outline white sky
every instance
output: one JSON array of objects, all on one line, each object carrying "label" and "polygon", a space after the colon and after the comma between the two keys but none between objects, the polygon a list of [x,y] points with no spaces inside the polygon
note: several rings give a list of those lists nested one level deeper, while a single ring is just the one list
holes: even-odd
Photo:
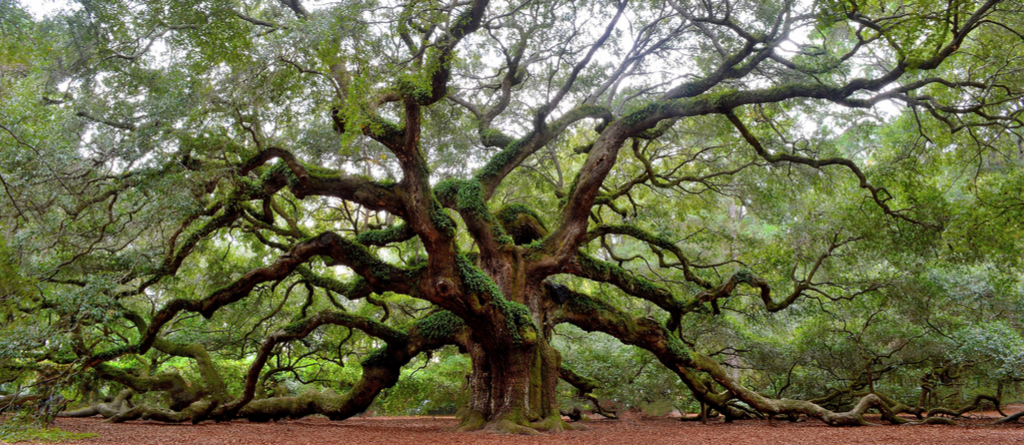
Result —
[{"label": "white sky", "polygon": [[69,5],[69,2],[65,0],[21,0],[21,3],[36,19],[40,19],[48,15],[50,15],[62,9],[65,9],[69,7],[77,8],[77,5]]}]

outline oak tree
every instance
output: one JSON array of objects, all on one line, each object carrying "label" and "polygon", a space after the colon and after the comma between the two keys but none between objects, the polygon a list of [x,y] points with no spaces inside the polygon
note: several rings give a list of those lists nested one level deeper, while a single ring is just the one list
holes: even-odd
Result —
[{"label": "oak tree", "polygon": [[[115,381],[126,393],[80,413],[178,422],[240,418],[260,420],[321,414],[339,420],[361,413],[419,355],[455,344],[473,363],[460,429],[523,432],[565,429],[556,399],[559,378],[592,392],[595,383],[565,367],[552,339],[561,324],[603,333],[647,351],[684,383],[701,404],[727,416],[810,416],[832,425],[862,425],[864,411],[877,408],[892,423],[903,406],[871,388],[843,412],[821,400],[786,399],[750,388],[733,369],[740,359],[697,331],[726,318],[736,325],[791,311],[796,330],[803,315],[866,299],[879,308],[924,258],[937,262],[1020,264],[1020,202],[1021,2],[1005,0],[908,1],[598,0],[532,1],[446,0],[306,2],[298,0],[85,0],[38,21],[6,1],[0,64],[0,173],[4,190],[0,270],[12,277],[2,288],[10,366]],[[276,374],[294,372],[299,360],[343,362],[359,342],[361,373],[342,390],[273,397],[264,393]],[[191,378],[164,366],[174,356],[192,364],[199,374]],[[136,393],[167,393],[166,400],[126,403]],[[245,375],[226,374],[222,360],[244,361]],[[889,340],[866,361],[883,364]]]}]

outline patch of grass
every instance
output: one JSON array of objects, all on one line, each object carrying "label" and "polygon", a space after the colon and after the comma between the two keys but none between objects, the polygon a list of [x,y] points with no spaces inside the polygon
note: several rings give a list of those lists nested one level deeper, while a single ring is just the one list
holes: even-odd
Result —
[{"label": "patch of grass", "polygon": [[0,441],[7,443],[17,443],[21,442],[38,443],[58,443],[84,439],[99,436],[97,433],[76,433],[64,431],[57,428],[44,428],[6,429],[0,425]]}]

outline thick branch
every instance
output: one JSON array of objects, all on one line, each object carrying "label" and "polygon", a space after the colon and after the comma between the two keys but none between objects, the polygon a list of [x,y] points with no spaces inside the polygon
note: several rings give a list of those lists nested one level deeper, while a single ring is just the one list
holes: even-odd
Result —
[{"label": "thick branch", "polygon": [[397,268],[377,259],[361,245],[329,231],[300,244],[282,256],[271,266],[252,270],[228,286],[214,292],[208,297],[198,300],[173,299],[153,316],[145,334],[136,345],[124,346],[95,355],[84,363],[84,367],[90,367],[128,353],[144,354],[157,339],[160,330],[180,312],[197,312],[209,319],[220,308],[245,298],[257,284],[269,281],[278,281],[288,276],[297,268],[316,256],[325,255],[350,268],[365,279],[368,285],[377,290],[387,290],[414,295],[418,279],[418,272]]}]

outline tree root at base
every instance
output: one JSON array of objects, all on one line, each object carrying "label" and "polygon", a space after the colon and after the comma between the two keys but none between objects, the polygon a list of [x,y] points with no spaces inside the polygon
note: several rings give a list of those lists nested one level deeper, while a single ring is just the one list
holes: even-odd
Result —
[{"label": "tree root at base", "polygon": [[585,430],[586,427],[579,425],[574,425],[564,421],[559,414],[555,414],[542,419],[536,422],[531,423],[530,426],[537,430],[552,433],[574,430]]}]

